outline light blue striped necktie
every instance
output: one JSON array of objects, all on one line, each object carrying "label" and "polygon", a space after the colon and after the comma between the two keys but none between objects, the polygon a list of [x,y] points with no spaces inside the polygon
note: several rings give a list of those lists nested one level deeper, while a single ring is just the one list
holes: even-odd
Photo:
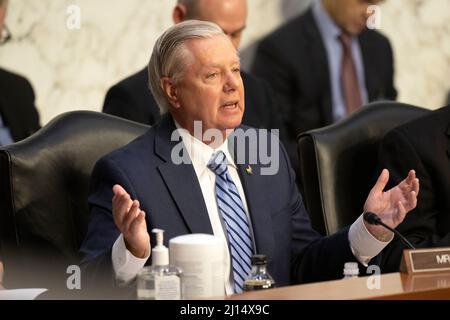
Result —
[{"label": "light blue striped necktie", "polygon": [[225,222],[227,231],[231,254],[235,288],[236,293],[242,292],[245,279],[251,270],[251,257],[253,253],[252,241],[247,216],[241,199],[238,190],[232,180],[227,168],[227,163],[225,155],[221,150],[213,155],[208,164],[208,168],[212,170],[216,175],[216,180],[215,187],[217,203],[218,208]]}]

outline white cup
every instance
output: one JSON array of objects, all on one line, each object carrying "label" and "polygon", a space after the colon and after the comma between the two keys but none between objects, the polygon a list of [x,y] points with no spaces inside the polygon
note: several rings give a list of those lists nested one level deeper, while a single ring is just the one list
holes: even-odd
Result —
[{"label": "white cup", "polygon": [[225,291],[224,258],[225,254],[224,250],[225,246],[222,239],[209,234],[190,234],[173,238],[169,241],[170,263],[173,265],[181,268],[183,272],[182,291],[183,299],[192,299],[225,296]]}]

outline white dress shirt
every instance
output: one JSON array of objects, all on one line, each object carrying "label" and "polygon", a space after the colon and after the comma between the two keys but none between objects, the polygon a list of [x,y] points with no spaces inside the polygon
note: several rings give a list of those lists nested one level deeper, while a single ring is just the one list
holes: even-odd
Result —
[{"label": "white dress shirt", "polygon": [[[207,164],[213,154],[218,151],[223,151],[227,158],[228,162],[228,170],[238,190],[248,217],[248,209],[245,196],[235,163],[229,152],[227,140],[217,149],[212,148],[195,138],[185,130],[179,130],[183,142],[192,161],[193,166],[199,182],[210,220],[214,235],[223,239],[226,253],[225,266],[224,265],[226,283],[224,284],[226,294],[231,294],[234,292],[230,262],[230,255],[227,244],[227,238],[218,209],[215,194],[215,182],[216,176],[211,170],[207,168]],[[363,264],[367,266],[368,262],[382,250],[389,242],[382,242],[373,237],[368,231],[365,226],[361,215],[351,226],[349,232],[349,238],[351,249],[356,258]],[[121,234],[113,245],[112,252],[112,261],[117,280],[123,283],[128,283],[134,278],[150,256],[141,259],[134,256],[126,249],[123,237]],[[253,236],[253,247],[255,247],[254,238]],[[178,124],[175,125],[180,128]]]}]

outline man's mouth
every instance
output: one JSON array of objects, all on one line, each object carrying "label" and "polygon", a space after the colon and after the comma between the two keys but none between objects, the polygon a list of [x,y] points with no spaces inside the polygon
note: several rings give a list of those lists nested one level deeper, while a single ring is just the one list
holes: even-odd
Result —
[{"label": "man's mouth", "polygon": [[238,99],[233,101],[229,101],[223,104],[222,103],[222,108],[229,109],[234,109],[238,107],[239,103]]}]

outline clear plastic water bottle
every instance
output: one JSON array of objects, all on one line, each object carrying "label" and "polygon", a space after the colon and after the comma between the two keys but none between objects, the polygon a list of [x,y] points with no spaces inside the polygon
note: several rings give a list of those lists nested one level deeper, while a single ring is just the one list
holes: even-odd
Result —
[{"label": "clear plastic water bottle", "polygon": [[251,272],[248,277],[245,281],[243,291],[250,291],[266,289],[275,288],[275,282],[271,275],[268,273],[267,266],[267,255],[253,255],[251,259],[252,267]]},{"label": "clear plastic water bottle", "polygon": [[359,270],[358,263],[354,262],[347,262],[348,263],[345,263],[343,272],[344,276],[344,279],[355,278],[357,278],[359,274]]}]

